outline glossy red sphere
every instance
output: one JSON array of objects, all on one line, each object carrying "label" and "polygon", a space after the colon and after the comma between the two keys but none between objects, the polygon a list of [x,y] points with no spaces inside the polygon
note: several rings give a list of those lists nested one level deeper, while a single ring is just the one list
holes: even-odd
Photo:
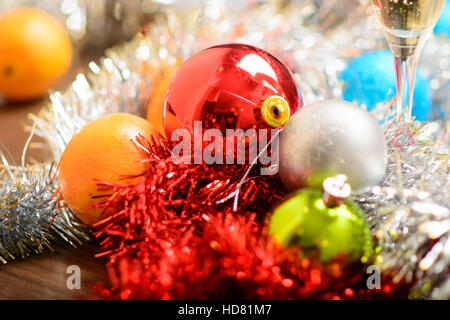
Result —
[{"label": "glossy red sphere", "polygon": [[[225,44],[212,47],[199,52],[183,63],[175,75],[167,92],[164,103],[164,127],[168,138],[176,128],[192,128],[194,121],[202,121],[203,129],[216,128],[223,132],[227,129],[269,128],[282,126],[289,116],[294,114],[297,109],[301,107],[302,103],[294,78],[286,66],[278,59],[264,50],[249,45],[239,44]],[[274,124],[261,115],[262,104],[270,97],[276,97],[276,101],[283,101],[287,113],[286,117]],[[279,110],[275,110],[274,117],[278,116]]]}]

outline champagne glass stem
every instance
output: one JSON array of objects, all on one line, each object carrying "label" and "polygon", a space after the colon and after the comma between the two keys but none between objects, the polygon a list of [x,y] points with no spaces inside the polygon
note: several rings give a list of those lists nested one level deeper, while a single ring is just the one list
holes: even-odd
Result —
[{"label": "champagne glass stem", "polygon": [[[396,79],[397,97],[396,95],[397,107],[397,117],[399,117],[403,109],[405,109],[403,113],[404,119],[406,122],[410,122],[412,119],[412,109],[414,90],[415,79],[418,61],[419,50],[415,50],[415,52],[408,56],[394,55],[394,59]],[[395,50],[393,50],[394,54],[395,54]]]},{"label": "champagne glass stem", "polygon": [[402,113],[405,122],[410,122],[412,119],[412,110],[414,91],[414,86],[419,58],[425,43],[429,37],[431,32],[430,30],[425,30],[412,37],[404,37],[398,36],[389,31],[385,30],[386,39],[393,54],[394,58],[397,93],[397,120]]}]

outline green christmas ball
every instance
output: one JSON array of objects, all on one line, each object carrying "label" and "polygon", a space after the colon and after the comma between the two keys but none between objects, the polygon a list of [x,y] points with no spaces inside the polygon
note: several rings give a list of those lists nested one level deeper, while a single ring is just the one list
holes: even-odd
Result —
[{"label": "green christmas ball", "polygon": [[287,248],[297,244],[302,249],[301,253],[307,255],[313,251],[317,253],[321,262],[327,262],[336,258],[342,257],[349,263],[359,260],[363,263],[366,263],[373,250],[372,236],[361,209],[351,200],[346,200],[339,206],[330,209],[322,201],[322,192],[310,189],[303,189],[293,193],[274,209],[269,226],[269,236],[273,236],[275,240]]}]

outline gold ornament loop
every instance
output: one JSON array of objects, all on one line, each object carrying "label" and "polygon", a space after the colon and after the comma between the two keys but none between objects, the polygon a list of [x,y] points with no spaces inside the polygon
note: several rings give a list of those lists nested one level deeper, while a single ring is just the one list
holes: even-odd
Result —
[{"label": "gold ornament loop", "polygon": [[261,115],[268,125],[272,127],[278,127],[282,126],[286,123],[290,116],[290,108],[288,102],[282,97],[274,95],[267,98],[264,101],[261,108]]}]

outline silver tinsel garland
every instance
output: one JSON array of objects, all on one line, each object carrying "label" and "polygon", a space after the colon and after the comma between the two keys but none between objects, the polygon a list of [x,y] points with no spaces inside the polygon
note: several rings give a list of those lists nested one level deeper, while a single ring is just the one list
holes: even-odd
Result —
[{"label": "silver tinsel garland", "polygon": [[354,195],[367,215],[368,221],[374,235],[379,242],[380,255],[377,262],[380,266],[383,274],[391,276],[394,282],[404,281],[412,286],[410,298],[425,298],[446,299],[450,298],[449,268],[450,264],[450,174],[448,154],[443,153],[450,146],[448,136],[435,137],[437,126],[435,122],[416,127],[405,124],[399,124],[386,128],[385,136],[388,146],[389,161],[385,177],[380,185],[363,194]]},{"label": "silver tinsel garland", "polygon": [[5,157],[0,154],[4,166],[0,166],[0,262],[5,263],[9,260],[17,258],[24,258],[33,254],[42,253],[45,249],[54,250],[54,245],[57,239],[76,247],[88,242],[91,238],[91,232],[78,221],[71,211],[61,205],[55,196],[56,190],[56,184],[54,180],[56,166],[52,163],[28,167],[17,167],[9,166]]},{"label": "silver tinsel garland", "polygon": [[[54,161],[58,161],[68,141],[86,122],[108,113],[123,111],[143,115],[152,84],[147,66],[157,66],[162,61],[174,63],[177,57],[187,58],[200,49],[223,42],[244,42],[265,48],[281,57],[295,72],[305,103],[331,97],[341,98],[342,84],[338,77],[350,58],[368,50],[386,47],[384,37],[372,19],[367,19],[368,1],[360,0],[321,1],[315,0],[278,1],[250,1],[246,5],[239,1],[198,1],[176,2],[166,7],[146,34],[139,34],[130,42],[108,50],[100,65],[90,63],[91,73],[78,75],[72,86],[64,93],[56,92],[51,95],[51,103],[38,115],[31,115],[36,134],[46,139],[53,153]],[[441,48],[449,48],[450,39],[441,37],[431,39],[424,51],[421,64],[432,84],[434,107],[446,112],[445,118],[437,111],[431,122],[424,124],[385,123],[385,134],[389,149],[389,166],[382,183],[368,191],[354,196],[366,213],[374,235],[379,243],[377,263],[384,274],[392,276],[395,282],[404,282],[411,287],[411,298],[450,299],[450,278],[448,274],[450,259],[450,179],[448,153],[450,142],[446,134],[450,102],[448,94],[449,79],[440,67],[450,64],[450,54]],[[57,182],[49,179],[55,169],[49,163],[40,167],[15,169],[5,162],[0,177],[0,220],[6,227],[1,230],[0,259],[8,260],[12,257],[40,251],[55,239],[51,232],[55,231],[60,238],[73,243],[87,239],[85,231],[77,224],[67,209],[63,209],[50,196],[57,188]],[[385,104],[381,103],[371,114],[380,119],[389,119],[390,112]],[[57,216],[48,230],[49,218]]]}]

